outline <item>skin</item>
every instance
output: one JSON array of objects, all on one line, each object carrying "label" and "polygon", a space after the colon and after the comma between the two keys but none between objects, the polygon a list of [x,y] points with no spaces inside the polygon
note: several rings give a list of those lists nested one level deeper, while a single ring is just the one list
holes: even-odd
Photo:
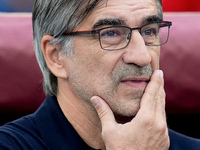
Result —
[{"label": "skin", "polygon": [[[131,41],[127,47],[121,50],[115,51],[106,51],[101,49],[98,38],[90,35],[83,35],[75,36],[74,41],[74,54],[68,57],[61,53],[59,45],[53,45],[48,42],[54,37],[46,35],[42,38],[41,47],[47,64],[52,73],[58,78],[58,92],[57,96],[58,102],[64,114],[85,142],[92,147],[98,149],[157,149],[167,149],[169,146],[169,141],[165,116],[164,107],[165,94],[163,87],[164,82],[161,73],[157,73],[151,78],[152,73],[159,68],[159,63],[160,47],[149,47],[145,46],[144,41],[138,31],[133,31]],[[143,20],[150,15],[157,15],[157,8],[154,0],[116,0],[109,0],[108,3],[96,8],[74,31],[91,30],[94,24],[103,19],[118,18],[124,21],[123,25],[131,27],[139,27],[143,25]]]},{"label": "skin", "polygon": [[153,149],[158,150],[164,150],[169,148],[169,140],[164,108],[165,103],[164,102],[165,97],[163,87],[163,75],[162,71],[158,70],[153,73],[151,80],[146,89],[141,101],[141,107],[134,119],[124,124],[120,124],[116,123],[113,113],[109,107],[105,102],[105,101],[98,97],[94,96],[91,100],[98,113],[100,119],[102,124],[102,137],[106,146],[106,150],[136,150],[140,149],[151,150]]},{"label": "skin", "polygon": [[[133,116],[138,112],[141,97],[147,84],[146,80],[149,80],[152,72],[151,69],[155,70],[158,66],[159,58],[159,47],[146,47],[142,38],[138,31],[133,31],[132,41],[131,42],[126,49],[111,52],[102,50],[99,45],[98,39],[91,36],[77,36],[74,42],[75,56],[67,63],[70,63],[70,75],[74,78],[68,78],[70,79],[76,93],[80,98],[87,102],[93,95],[97,95],[106,100],[109,105],[116,115],[129,116],[127,117]],[[99,20],[107,18],[121,18],[125,21],[127,26],[135,27],[142,26],[142,19],[150,14],[154,15],[158,13],[154,3],[152,1],[144,2],[147,4],[143,6],[144,1],[140,3],[136,2],[131,5],[130,1],[126,3],[119,1],[116,5],[116,1],[108,1],[107,7],[103,6],[93,11],[93,13],[78,27],[74,30],[91,30],[92,26]],[[134,82],[133,80],[138,80],[138,82]],[[137,75],[139,71],[141,75]],[[134,19],[128,19],[132,17]],[[91,88],[84,88],[89,87]]]}]

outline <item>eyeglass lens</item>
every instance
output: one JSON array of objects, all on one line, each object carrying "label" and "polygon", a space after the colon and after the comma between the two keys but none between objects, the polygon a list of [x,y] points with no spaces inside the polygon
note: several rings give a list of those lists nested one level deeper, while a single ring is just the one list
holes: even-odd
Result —
[{"label": "eyeglass lens", "polygon": [[[122,27],[118,26],[120,27],[110,27],[102,29],[99,33],[99,36],[101,47],[106,50],[116,50],[124,48],[127,46],[131,38],[131,36],[132,30],[136,30],[134,28],[132,29],[128,27]],[[146,45],[151,46],[159,46],[166,43],[168,38],[168,28],[170,28],[166,25],[164,26],[160,26],[160,23],[152,23],[154,24],[149,24],[144,26],[140,29],[140,33],[143,38]]]}]

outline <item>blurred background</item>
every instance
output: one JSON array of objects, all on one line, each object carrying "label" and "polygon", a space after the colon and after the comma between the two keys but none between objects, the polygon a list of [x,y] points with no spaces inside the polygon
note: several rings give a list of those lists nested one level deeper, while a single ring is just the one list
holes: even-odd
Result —
[{"label": "blurred background", "polygon": [[32,7],[34,2],[34,0],[0,0],[0,12],[30,12],[32,11]]},{"label": "blurred background", "polygon": [[[171,11],[175,12],[180,11],[200,11],[200,0],[163,0],[163,10],[166,12]],[[34,2],[34,0],[0,0],[0,12],[30,12],[32,11],[32,7]]]},{"label": "blurred background", "polygon": [[[17,19],[17,17],[6,17],[0,16],[0,62],[4,62],[0,65],[0,104],[0,125],[4,124],[9,121],[13,120],[30,113],[34,112],[35,110],[45,97],[42,88],[42,79],[41,72],[37,64],[33,50],[32,37],[31,14],[29,13],[27,18],[23,17]],[[185,63],[185,59],[190,61],[188,57],[199,59],[199,55],[192,55],[193,52],[199,51],[199,45],[190,51],[183,53],[183,49],[187,49],[190,45],[193,47],[199,43],[192,34],[199,36],[198,31],[195,30],[200,24],[199,22],[192,24],[191,25],[189,17],[184,16],[184,20],[182,20],[180,26],[173,25],[173,31],[178,37],[188,35],[192,35],[193,38],[186,40],[187,42],[180,44],[178,48],[183,48],[180,57],[179,61],[177,57],[174,58],[170,51],[162,51],[164,57],[164,54],[168,60],[169,57],[175,62],[167,60],[170,62],[166,68],[171,65],[172,69],[181,65],[176,62],[179,62],[184,58],[183,62]],[[185,114],[177,113],[172,113],[167,115],[168,124],[171,129],[190,136],[200,138],[200,109],[192,111],[193,113],[189,112]],[[163,8],[164,12],[177,12],[179,13],[171,13],[175,15],[180,13],[179,12],[193,12],[199,16],[200,12],[200,0],[163,0]],[[0,0],[0,12],[31,12],[33,6],[34,0]],[[181,103],[183,99],[176,99],[173,103],[178,102],[175,104],[183,106],[188,105],[188,108],[193,107],[189,104],[195,102],[199,105],[200,97],[198,100],[198,96],[193,99],[191,97],[195,95],[189,93],[187,102]],[[178,86],[174,88],[175,82],[166,82],[170,88],[170,91],[180,88]],[[200,88],[195,88],[198,83],[190,88],[190,92],[193,93],[192,90],[195,89],[194,94],[199,95]],[[179,45],[179,39],[174,36],[175,40],[171,40],[172,45],[177,42]],[[196,70],[199,70],[199,61],[194,60],[190,63],[196,62]],[[179,73],[176,74],[176,69],[173,74],[168,74],[169,79],[174,74],[181,77]],[[186,95],[188,91],[183,91],[179,91],[178,96],[182,95],[182,92]],[[9,84],[3,85],[7,80],[13,82],[9,82]],[[10,74],[8,80],[7,72],[11,73],[14,72],[14,74]],[[199,21],[200,19],[192,19],[191,20]],[[193,68],[194,64],[187,68]],[[177,107],[173,108],[178,112]],[[190,84],[185,87],[189,87],[192,85]],[[3,64],[6,64],[2,70]],[[198,114],[194,112],[198,110]],[[188,43],[187,46],[183,44]],[[17,58],[24,58],[18,60]],[[31,49],[31,51],[25,51]],[[13,63],[16,59],[16,63]],[[171,35],[170,39],[173,38]],[[187,74],[190,73],[185,71]],[[199,108],[198,106],[194,108]],[[187,55],[187,57],[183,57]],[[180,71],[184,71],[184,69]],[[199,77],[197,77],[198,81]],[[2,85],[3,89],[1,89]]]}]

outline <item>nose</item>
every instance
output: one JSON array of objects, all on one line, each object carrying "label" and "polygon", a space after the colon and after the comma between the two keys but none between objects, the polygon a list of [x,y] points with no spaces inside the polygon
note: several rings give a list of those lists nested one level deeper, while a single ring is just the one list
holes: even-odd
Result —
[{"label": "nose", "polygon": [[136,64],[136,65],[141,67],[149,65],[151,62],[151,57],[150,52],[145,44],[145,43],[141,35],[138,31],[132,31],[132,35],[129,44],[123,51],[124,51],[123,56],[123,61],[128,64],[132,63]]}]

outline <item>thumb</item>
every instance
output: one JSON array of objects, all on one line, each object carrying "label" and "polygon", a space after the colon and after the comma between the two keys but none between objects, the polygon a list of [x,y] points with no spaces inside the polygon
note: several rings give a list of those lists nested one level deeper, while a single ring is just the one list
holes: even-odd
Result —
[{"label": "thumb", "polygon": [[91,98],[91,102],[95,108],[102,124],[102,127],[109,126],[113,126],[116,122],[112,111],[106,102],[101,98],[97,96],[94,96]]}]

